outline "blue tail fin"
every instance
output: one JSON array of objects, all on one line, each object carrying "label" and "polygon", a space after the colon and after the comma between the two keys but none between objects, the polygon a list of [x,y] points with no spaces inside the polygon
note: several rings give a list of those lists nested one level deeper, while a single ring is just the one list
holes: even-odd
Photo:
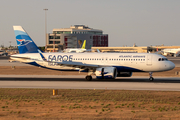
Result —
[{"label": "blue tail fin", "polygon": [[18,46],[19,52],[20,54],[25,53],[38,53],[38,49],[39,49],[32,39],[30,37],[21,26],[13,26],[16,38],[16,41]]}]

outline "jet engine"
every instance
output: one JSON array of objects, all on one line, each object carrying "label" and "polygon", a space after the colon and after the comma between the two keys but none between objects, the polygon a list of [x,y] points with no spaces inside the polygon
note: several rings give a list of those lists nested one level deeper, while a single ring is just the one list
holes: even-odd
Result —
[{"label": "jet engine", "polygon": [[96,78],[99,79],[115,79],[117,75],[117,69],[114,67],[105,67],[101,68],[97,68],[95,74],[96,74]]}]

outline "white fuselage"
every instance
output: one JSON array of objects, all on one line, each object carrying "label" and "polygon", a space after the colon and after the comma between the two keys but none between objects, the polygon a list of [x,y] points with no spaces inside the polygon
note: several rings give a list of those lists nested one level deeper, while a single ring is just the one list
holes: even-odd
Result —
[{"label": "white fuselage", "polygon": [[[13,55],[12,54],[11,59],[22,62],[38,66],[40,66],[53,69],[64,70],[77,70],[77,68],[58,65],[56,62],[61,62],[63,61],[67,63],[71,63],[86,64],[104,66],[109,66],[116,67],[118,71],[122,71],[141,72],[157,72],[170,70],[174,68],[176,66],[172,62],[167,60],[164,56],[156,54],[146,53],[43,53],[44,57],[49,61],[53,61],[55,63],[43,61],[39,53],[26,53],[24,54],[19,54]],[[22,59],[23,57],[27,58],[31,58],[29,59]]]}]

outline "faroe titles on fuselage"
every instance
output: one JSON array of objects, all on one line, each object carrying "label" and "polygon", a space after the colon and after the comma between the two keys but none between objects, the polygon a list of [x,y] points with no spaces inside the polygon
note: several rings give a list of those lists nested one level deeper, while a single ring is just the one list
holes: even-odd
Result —
[{"label": "faroe titles on fuselage", "polygon": [[[49,55],[48,57],[48,61],[60,62],[72,62],[73,56],[74,55]],[[49,62],[48,65],[51,66],[56,66],[59,64],[55,63],[51,63]]]},{"label": "faroe titles on fuselage", "polygon": [[48,61],[52,61],[61,62],[68,62],[66,61],[72,62],[73,56],[74,55],[49,55],[48,57]]}]

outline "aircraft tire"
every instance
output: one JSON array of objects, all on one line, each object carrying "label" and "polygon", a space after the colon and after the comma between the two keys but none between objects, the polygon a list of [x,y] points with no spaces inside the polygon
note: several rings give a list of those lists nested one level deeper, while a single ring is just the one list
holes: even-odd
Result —
[{"label": "aircraft tire", "polygon": [[86,76],[86,78],[85,78],[87,81],[91,81],[92,80],[92,76]]},{"label": "aircraft tire", "polygon": [[150,77],[149,80],[152,81],[155,79],[152,77]]}]

